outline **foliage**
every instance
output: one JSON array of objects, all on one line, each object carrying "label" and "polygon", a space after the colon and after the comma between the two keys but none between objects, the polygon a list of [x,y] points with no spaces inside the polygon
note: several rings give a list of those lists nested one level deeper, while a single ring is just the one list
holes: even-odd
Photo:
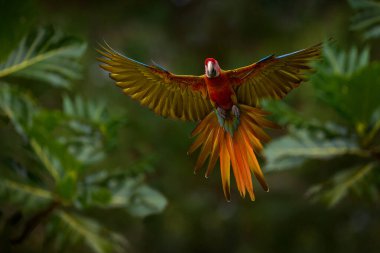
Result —
[{"label": "foliage", "polygon": [[367,40],[367,39],[378,38],[380,37],[380,1],[376,0],[349,0],[351,7],[356,10],[356,14],[352,18],[352,24],[351,29],[356,30],[363,32],[363,38]]},{"label": "foliage", "polygon": [[62,86],[67,87],[71,80],[80,78],[81,70],[81,65],[77,60],[83,53],[86,47],[86,44],[74,38],[66,37],[51,28],[44,28],[32,32],[22,39],[18,46],[0,66],[0,78],[11,77],[17,77],[37,80],[38,81],[43,81],[55,86]]},{"label": "foliage", "polygon": [[[267,159],[267,170],[271,171],[275,170],[292,169],[299,167],[309,161],[318,163],[322,160],[329,160],[322,169],[327,169],[335,164],[334,160],[344,159],[352,162],[341,168],[328,180],[310,188],[307,194],[315,200],[322,200],[330,206],[335,205],[350,192],[369,196],[374,200],[378,200],[380,148],[380,110],[380,101],[378,95],[380,91],[380,62],[369,62],[369,51],[367,47],[361,51],[354,47],[347,51],[339,50],[326,43],[323,54],[324,59],[315,66],[316,72],[310,80],[314,88],[316,96],[327,107],[336,111],[337,117],[333,116],[329,119],[318,119],[321,115],[316,115],[317,119],[307,119],[297,114],[289,107],[279,103],[268,103],[267,108],[273,111],[275,116],[287,124],[288,134],[270,143],[265,150],[265,155]],[[305,121],[310,123],[299,123]],[[323,106],[319,109],[323,111]],[[333,167],[329,170],[334,171]]]},{"label": "foliage", "polygon": [[[53,244],[46,238],[45,245],[59,249],[68,249],[67,243],[74,245],[84,241],[94,252],[124,252],[127,242],[125,238],[116,232],[105,227],[100,220],[87,214],[88,210],[101,209],[111,211],[117,209],[139,217],[143,217],[160,212],[166,207],[166,199],[161,194],[144,183],[144,175],[134,176],[126,169],[115,169],[100,166],[112,149],[117,137],[117,130],[124,121],[120,117],[110,116],[106,103],[83,99],[80,95],[72,98],[68,95],[62,96],[62,109],[50,109],[40,106],[29,90],[18,85],[32,81],[43,82],[52,86],[69,87],[70,83],[81,76],[81,65],[79,61],[85,50],[85,43],[65,36],[50,29],[40,29],[26,36],[19,45],[0,66],[0,117],[6,125],[12,126],[21,139],[6,147],[10,150],[2,159],[0,174],[0,194],[2,202],[14,205],[29,218],[24,223],[24,229],[9,240],[14,243],[22,242],[39,223],[46,219],[46,235],[55,239]],[[3,233],[8,229],[3,227]]]}]

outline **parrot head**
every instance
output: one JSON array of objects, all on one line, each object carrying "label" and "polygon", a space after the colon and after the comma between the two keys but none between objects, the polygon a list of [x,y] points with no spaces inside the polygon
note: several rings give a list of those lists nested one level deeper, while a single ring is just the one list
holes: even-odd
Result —
[{"label": "parrot head", "polygon": [[217,61],[218,60],[216,60],[212,58],[207,58],[205,61],[205,73],[208,78],[212,78],[217,77],[220,75],[221,70]]}]

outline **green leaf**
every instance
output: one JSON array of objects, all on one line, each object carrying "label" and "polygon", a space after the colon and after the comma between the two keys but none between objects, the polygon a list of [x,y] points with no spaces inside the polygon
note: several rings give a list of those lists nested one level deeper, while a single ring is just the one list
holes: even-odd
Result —
[{"label": "green leaf", "polygon": [[[61,122],[62,116],[53,111],[46,111],[36,106],[36,105],[32,99],[17,89],[1,83],[0,90],[0,112],[2,112],[10,119],[16,130],[24,139],[25,143],[29,144],[36,157],[56,182],[59,181],[60,177],[64,174],[64,170],[69,170],[79,169],[81,166],[79,162],[71,155],[67,149],[67,147],[58,141],[59,139],[54,136],[55,130],[61,126],[63,122]],[[94,143],[87,143],[91,147]]]},{"label": "green leaf", "polygon": [[[321,76],[327,78],[330,76],[349,77],[355,72],[365,67],[369,64],[369,49],[370,48],[366,47],[360,51],[356,47],[352,47],[348,50],[341,50],[336,47],[334,47],[329,43],[324,43],[323,52],[323,61],[316,62],[315,66],[317,74],[311,75],[312,78]],[[325,85],[322,83],[318,84],[322,87]]]},{"label": "green leaf", "polygon": [[31,33],[22,40],[16,50],[10,55],[6,61],[0,64],[0,78],[11,77],[19,77],[41,81],[45,82],[54,86],[68,87],[71,81],[80,78],[81,74],[81,66],[78,62],[85,50],[86,46],[83,42],[67,37],[51,29],[40,29]]},{"label": "green leaf", "polygon": [[48,150],[40,145],[39,144],[36,140],[32,139],[30,142],[30,144],[34,152],[43,165],[56,182],[59,181],[61,176],[60,173],[62,170],[58,167],[60,167],[59,162],[50,155]]},{"label": "green leaf", "polygon": [[61,233],[65,231],[67,236],[72,237],[76,236],[84,241],[94,252],[99,253],[110,253],[125,252],[125,248],[128,242],[120,235],[107,229],[95,220],[82,216],[75,214],[70,213],[63,211],[59,211],[57,216],[61,219],[62,223],[60,227]]},{"label": "green leaf", "polygon": [[[51,158],[51,162],[55,163],[55,167],[60,173],[58,174],[63,175],[64,171],[73,170],[81,171],[83,167],[79,156],[80,152],[76,153],[68,144],[72,139],[75,142],[83,138],[87,138],[87,135],[91,136],[89,141],[85,142],[85,146],[82,145],[81,148],[84,149],[88,146],[92,148],[95,144],[92,140],[96,135],[91,132],[85,135],[81,132],[75,132],[70,129],[71,120],[65,117],[61,112],[55,111],[48,111],[42,110],[34,116],[33,123],[27,132],[31,136],[44,148]],[[89,128],[88,124],[83,127]]]},{"label": "green leaf", "polygon": [[12,88],[8,85],[6,83],[0,82],[0,113],[2,112],[4,114],[10,119],[16,130],[20,135],[26,138],[26,134],[27,128],[31,126],[33,120],[34,114],[38,113],[38,109],[35,104],[33,100],[27,95],[23,93],[16,89]]},{"label": "green leaf", "polygon": [[283,137],[277,139],[268,144],[264,150],[264,154],[267,162],[265,168],[268,170],[279,170],[296,168],[308,159],[330,159],[334,157],[350,154],[364,156],[369,155],[364,151],[362,151],[355,141],[349,138],[326,138],[323,132],[316,133],[312,133],[306,130],[300,130],[291,131],[291,133]]},{"label": "green leaf", "polygon": [[53,197],[52,193],[42,188],[40,188],[36,186],[34,186],[8,179],[0,179],[0,188],[6,189],[8,190],[20,192],[27,195],[38,198],[48,199],[52,199]]},{"label": "green leaf", "polygon": [[67,115],[72,117],[85,119],[93,123],[101,123],[109,117],[107,114],[106,107],[105,103],[101,101],[94,101],[86,100],[79,96],[76,96],[73,100],[67,95],[63,97],[63,112]]},{"label": "green leaf", "polygon": [[135,216],[142,217],[162,212],[165,208],[167,204],[167,200],[161,193],[154,189],[146,185],[136,188],[129,204],[128,209],[129,213]]},{"label": "green leaf", "polygon": [[332,122],[321,122],[316,118],[305,118],[305,116],[299,114],[299,113],[284,102],[279,100],[266,100],[262,103],[264,110],[271,112],[271,116],[279,125],[295,128],[305,129],[305,130],[322,132],[332,137],[339,136],[347,134],[347,130],[345,127]]},{"label": "green leaf", "polygon": [[69,130],[73,133],[70,138],[67,137],[59,140],[68,147],[69,152],[76,156],[78,160],[88,165],[97,163],[105,157],[105,149],[110,142],[114,143],[117,136],[117,130],[123,121],[120,117],[112,118],[106,108],[105,103],[86,100],[79,96],[71,99],[67,96],[63,96],[63,111],[68,120],[67,130]]},{"label": "green leaf", "polygon": [[103,137],[99,130],[99,129],[87,124],[73,119],[74,120],[69,120],[65,130],[66,131],[65,135],[59,138],[58,141],[67,148],[67,151],[72,155],[79,161],[85,165],[95,164],[101,161],[105,156],[103,141]]},{"label": "green leaf", "polygon": [[125,180],[123,185],[115,191],[112,197],[109,207],[122,207],[127,208],[130,214],[140,217],[144,217],[153,214],[159,213],[163,211],[167,204],[167,200],[162,194],[155,190],[145,184],[143,184],[139,178],[135,179],[129,178]]},{"label": "green leaf", "polygon": [[373,63],[367,67],[362,69],[354,74],[347,82],[347,94],[343,97],[342,102],[342,108],[347,111],[347,113],[350,117],[357,125],[362,124],[365,131],[369,123],[374,112],[380,108],[380,100],[378,94],[380,94],[380,63]]},{"label": "green leaf", "polygon": [[[262,100],[262,105],[265,110],[271,112],[271,116],[281,125],[290,125],[302,127],[308,127],[304,124],[315,124],[313,123],[315,122],[311,123],[311,120],[306,120],[293,109],[288,105],[284,102],[279,100],[264,100],[263,102]],[[314,123],[318,124],[317,122]]]},{"label": "green leaf", "polygon": [[380,37],[380,26],[375,26],[377,27],[373,27],[369,29],[365,32],[364,37],[365,39],[376,38]]},{"label": "green leaf", "polygon": [[77,191],[78,178],[76,173],[74,172],[76,171],[70,171],[66,172],[64,177],[61,180],[57,182],[56,191],[57,195],[58,195],[63,199],[70,202],[76,197]]},{"label": "green leaf", "polygon": [[90,191],[88,195],[89,197],[88,203],[91,205],[98,205],[102,207],[104,205],[108,205],[110,202],[112,198],[112,193],[109,189],[105,187],[101,187],[93,185],[88,190]]},{"label": "green leaf", "polygon": [[363,32],[363,38],[367,40],[368,39],[376,38],[380,37],[380,2],[376,1],[358,0],[349,0],[351,7],[356,10],[356,14],[352,17],[351,22],[351,29]]},{"label": "green leaf", "polygon": [[[350,190],[354,190],[355,187],[364,188],[372,185],[364,182],[366,177],[369,177],[370,173],[372,172],[376,165],[375,163],[370,163],[360,167],[355,167],[350,169],[346,169],[334,175],[334,177],[325,183],[316,185],[312,187],[308,190],[307,195],[314,201],[321,201],[326,203],[329,207],[333,207],[340,201],[348,194]],[[364,185],[359,185],[360,183],[364,183]]]},{"label": "green leaf", "polygon": [[365,131],[371,119],[372,115],[380,106],[380,101],[377,95],[380,91],[380,78],[378,74],[380,70],[380,63],[374,63],[368,64],[368,48],[359,53],[354,47],[349,52],[334,50],[327,45],[325,51],[325,56],[326,60],[316,66],[317,74],[313,75],[311,80],[320,98],[330,106],[334,108],[341,116],[352,124],[357,131]]},{"label": "green leaf", "polygon": [[2,203],[7,202],[21,206],[23,209],[28,211],[40,208],[40,205],[46,204],[52,200],[57,199],[53,192],[52,192],[47,189],[43,188],[40,184],[29,182],[29,180],[22,180],[16,177],[14,179],[11,177],[5,179],[4,175],[0,175],[0,198]]},{"label": "green leaf", "polygon": [[31,126],[27,130],[27,134],[30,139],[29,142],[30,146],[36,157],[42,165],[42,167],[46,169],[56,182],[60,181],[66,174],[72,171],[79,173],[82,171],[83,165],[77,160],[75,156],[70,153],[66,146],[59,141],[62,136],[58,138],[55,136],[63,134],[62,133],[60,128],[65,124],[64,118],[58,113],[51,111],[40,110],[40,112],[34,116]]},{"label": "green leaf", "polygon": [[380,107],[378,110],[374,111],[374,112],[372,115],[370,124],[367,131],[364,134],[362,143],[363,147],[367,147],[371,145],[371,144],[378,145],[380,144],[376,144],[376,136],[379,134],[380,130]]}]

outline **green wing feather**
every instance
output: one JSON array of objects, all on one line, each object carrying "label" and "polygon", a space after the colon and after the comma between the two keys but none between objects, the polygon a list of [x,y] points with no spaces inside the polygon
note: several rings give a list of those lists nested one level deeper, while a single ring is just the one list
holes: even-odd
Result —
[{"label": "green wing feather", "polygon": [[203,76],[179,75],[175,75],[158,66],[150,66],[136,61],[120,54],[108,46],[101,46],[101,50],[97,50],[103,57],[97,59],[103,63],[101,67],[110,73],[110,77],[116,81],[116,85],[122,88],[124,93],[137,100],[143,105],[148,107],[161,116],[185,120],[196,121],[203,119],[213,108],[207,96],[207,88]]},{"label": "green wing feather", "polygon": [[281,99],[289,93],[290,91],[299,86],[300,83],[305,80],[305,73],[311,69],[309,65],[311,60],[318,58],[320,56],[322,44],[318,44],[309,48],[301,50],[288,54],[277,57],[273,55],[267,57],[256,63],[237,69],[226,71],[227,75],[233,83],[239,103],[254,106],[258,106],[261,99],[266,98]]}]

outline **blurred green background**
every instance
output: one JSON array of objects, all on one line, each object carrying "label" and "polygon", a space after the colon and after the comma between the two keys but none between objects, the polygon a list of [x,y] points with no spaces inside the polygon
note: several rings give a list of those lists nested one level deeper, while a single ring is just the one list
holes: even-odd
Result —
[{"label": "blurred green background", "polygon": [[[380,245],[380,207],[378,195],[380,180],[380,143],[378,134],[380,127],[380,69],[379,65],[380,5],[379,1],[302,1],[228,0],[106,1],[73,0],[61,1],[0,1],[0,252],[322,252],[376,252]],[[256,202],[241,199],[232,181],[232,203],[224,200],[218,169],[206,180],[202,174],[194,175],[192,170],[196,157],[185,155],[192,141],[189,137],[195,123],[163,119],[124,95],[98,66],[96,48],[105,40],[114,48],[137,60],[148,63],[152,60],[176,74],[202,74],[205,57],[216,57],[224,70],[244,66],[272,53],[283,54],[310,46],[333,37],[333,42],[327,43],[323,61],[315,64],[317,72],[308,82],[290,94],[283,103],[266,103],[265,107],[273,113],[272,119],[284,126],[282,130],[270,131],[273,140],[261,161],[270,189],[269,193],[262,191],[256,181]]]}]

